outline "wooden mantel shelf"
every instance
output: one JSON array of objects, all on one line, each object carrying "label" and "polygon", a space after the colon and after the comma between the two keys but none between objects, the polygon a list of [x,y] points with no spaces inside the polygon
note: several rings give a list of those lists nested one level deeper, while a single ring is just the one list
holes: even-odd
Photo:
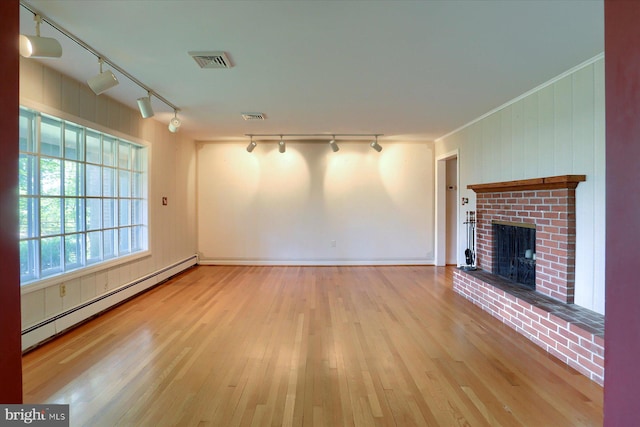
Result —
[{"label": "wooden mantel shelf", "polygon": [[567,188],[568,189],[575,189],[580,182],[586,181],[586,175],[563,175],[559,176],[521,180],[492,183],[467,185],[467,188],[472,190],[477,193],[532,190],[555,189]]}]

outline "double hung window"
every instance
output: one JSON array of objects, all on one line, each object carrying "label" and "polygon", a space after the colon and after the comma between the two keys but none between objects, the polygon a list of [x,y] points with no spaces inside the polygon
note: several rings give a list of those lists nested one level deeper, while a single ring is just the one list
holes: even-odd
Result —
[{"label": "double hung window", "polygon": [[52,276],[84,268],[99,263],[148,250],[147,191],[147,150],[145,146],[25,108],[20,108],[19,131],[19,235],[21,284],[27,284]]}]

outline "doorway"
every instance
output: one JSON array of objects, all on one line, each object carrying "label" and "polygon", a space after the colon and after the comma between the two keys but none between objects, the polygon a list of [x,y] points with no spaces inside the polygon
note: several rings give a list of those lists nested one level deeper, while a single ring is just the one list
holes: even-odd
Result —
[{"label": "doorway", "polygon": [[436,266],[453,265],[459,265],[458,258],[458,252],[459,206],[458,202],[459,190],[458,149],[440,156],[436,160],[436,215],[435,257],[434,261]]},{"label": "doorway", "polygon": [[458,182],[457,177],[457,158],[446,159],[446,228],[445,232],[446,236],[445,263],[448,265],[457,265],[457,242],[458,238],[457,233],[458,228],[457,219]]}]

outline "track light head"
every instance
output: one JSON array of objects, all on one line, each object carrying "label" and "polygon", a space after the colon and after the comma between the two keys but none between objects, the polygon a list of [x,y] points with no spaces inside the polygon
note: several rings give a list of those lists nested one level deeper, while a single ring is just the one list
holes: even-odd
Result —
[{"label": "track light head", "polygon": [[376,135],[375,140],[376,141],[372,141],[370,144],[371,147],[378,152],[380,152],[382,151],[382,147],[378,144],[377,137]]},{"label": "track light head", "polygon": [[20,35],[20,55],[27,58],[33,58],[38,57],[42,58],[51,57],[61,57],[62,53],[62,48],[59,42],[55,39],[36,36],[32,36]]},{"label": "track light head", "polygon": [[255,148],[257,144],[256,143],[255,141],[251,140],[249,144],[246,148],[247,152],[251,153]]},{"label": "track light head", "polygon": [[42,19],[39,14],[34,15],[34,20],[36,23],[36,35],[34,36],[20,35],[19,39],[20,55],[27,58],[40,57],[61,57],[62,53],[62,48],[59,42],[55,38],[40,37],[40,26]]},{"label": "track light head", "polygon": [[335,135],[329,142],[331,148],[333,152],[335,152],[339,151],[339,148],[335,140]]},{"label": "track light head", "polygon": [[285,153],[286,149],[286,145],[284,141],[281,136],[281,140],[279,142],[279,152],[281,153]]},{"label": "track light head", "polygon": [[109,70],[107,70],[87,80],[87,83],[92,90],[96,95],[99,95],[111,88],[119,84],[117,77]]},{"label": "track light head", "polygon": [[92,90],[96,95],[100,95],[107,90],[119,84],[117,77],[109,70],[102,72],[102,66],[103,62],[102,58],[99,58],[100,70],[99,74],[87,80],[87,83]]},{"label": "track light head", "polygon": [[176,133],[181,125],[181,120],[176,117],[175,117],[171,119],[169,123],[168,128],[172,133]]},{"label": "track light head", "polygon": [[147,97],[142,97],[137,99],[138,106],[141,114],[142,118],[148,118],[154,116],[154,112],[151,103],[151,92],[149,92]]}]

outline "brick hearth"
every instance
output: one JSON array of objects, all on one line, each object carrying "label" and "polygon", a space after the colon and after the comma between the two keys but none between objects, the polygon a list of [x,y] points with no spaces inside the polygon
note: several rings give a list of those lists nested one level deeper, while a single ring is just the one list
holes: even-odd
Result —
[{"label": "brick hearth", "polygon": [[[550,353],[601,385],[604,379],[604,319],[600,314],[573,305],[575,284],[575,189],[580,182],[586,180],[584,175],[562,176],[487,184],[469,185],[477,194],[476,211],[477,224],[476,259],[480,271],[474,272],[457,271],[454,275],[454,290],[502,321]],[[493,221],[534,224],[536,228],[536,291],[525,290],[492,273],[493,263]]]}]

